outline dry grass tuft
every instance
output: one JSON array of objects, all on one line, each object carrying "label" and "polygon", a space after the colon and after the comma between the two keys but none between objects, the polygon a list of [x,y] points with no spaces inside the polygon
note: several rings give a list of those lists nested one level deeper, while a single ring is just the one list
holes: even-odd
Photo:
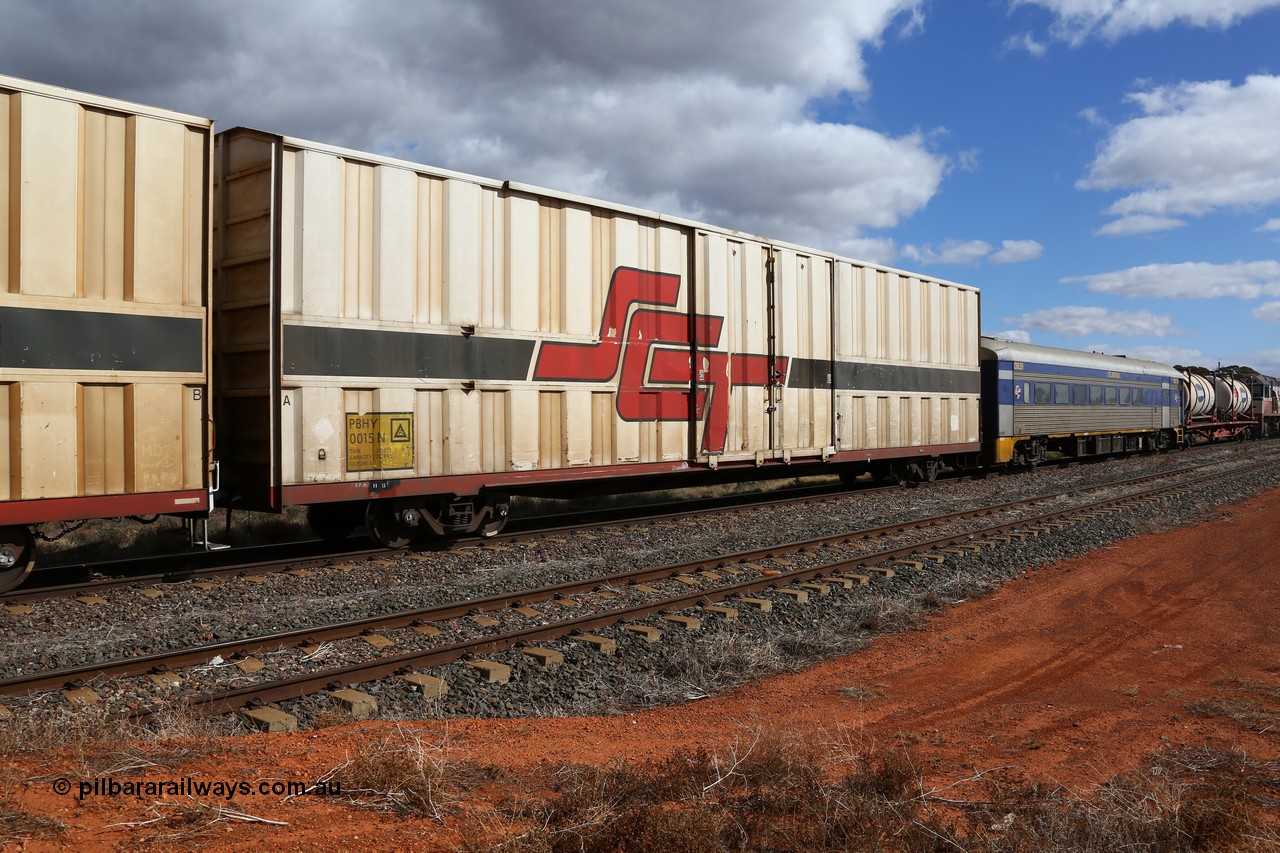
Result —
[{"label": "dry grass tuft", "polygon": [[59,764],[65,768],[84,777],[95,775],[96,766],[107,756],[132,744],[144,732],[136,724],[116,718],[100,707],[74,709],[62,706],[36,708],[27,712],[15,711],[15,715],[0,726],[0,756],[21,754],[30,755],[59,754]]},{"label": "dry grass tuft", "polygon": [[657,763],[598,767],[566,766],[553,774],[533,800],[509,805],[475,823],[462,847],[467,850],[609,853],[656,850],[687,851],[799,850],[968,851],[983,853],[1054,850],[1139,851],[1146,853],[1190,853],[1205,850],[1270,850],[1280,843],[1280,835],[1265,813],[1278,794],[1277,763],[1253,763],[1239,754],[1207,751],[1169,753],[1153,757],[1142,768],[1106,783],[1090,798],[1057,786],[1027,783],[1002,772],[979,773],[942,788],[926,790],[920,769],[905,748],[875,748],[847,735],[830,744],[768,730],[748,735],[722,753],[682,752]]},{"label": "dry grass tuft", "polygon": [[937,613],[949,606],[950,602],[943,597],[939,591],[931,589],[916,596],[914,600],[915,605],[924,613],[933,614]]},{"label": "dry grass tuft", "polygon": [[176,704],[160,710],[146,723],[116,717],[100,706],[75,709],[62,706],[36,707],[20,712],[0,726],[0,755],[56,756],[61,775],[81,779],[128,774],[155,767],[174,769],[225,747],[219,738],[237,730],[239,725],[224,718],[195,717],[183,706]]},{"label": "dry grass tuft", "polygon": [[919,842],[935,830],[921,828],[914,815],[910,821],[892,819],[918,792],[917,776],[909,756],[897,750],[864,757],[833,783],[824,747],[812,739],[767,730],[746,736],[723,754],[680,751],[664,762],[639,766],[565,767],[550,781],[551,797],[511,816],[522,831],[472,844],[469,849],[541,851],[648,851],[917,849],[882,846],[887,837],[880,823],[893,824],[892,832]]},{"label": "dry grass tuft", "polygon": [[871,701],[885,695],[883,689],[879,686],[855,685],[851,685],[840,689],[840,694],[845,697],[860,701]]},{"label": "dry grass tuft", "polygon": [[146,839],[155,842],[170,842],[194,839],[209,832],[220,819],[222,812],[220,808],[193,799],[187,802],[157,803],[152,806],[151,811],[156,817],[138,824],[151,828],[151,832]]},{"label": "dry grass tuft", "polygon": [[63,834],[67,826],[58,820],[28,813],[14,804],[0,801],[0,844],[4,844],[37,839],[45,839]]},{"label": "dry grass tuft", "polygon": [[338,786],[344,798],[356,805],[383,811],[427,817],[442,822],[464,789],[467,772],[465,767],[450,760],[448,742],[426,743],[420,733],[398,726],[394,731],[326,776],[331,787]]},{"label": "dry grass tuft", "polygon": [[966,835],[982,839],[980,850],[1122,850],[1149,851],[1272,850],[1280,837],[1265,815],[1267,768],[1233,753],[1203,751],[1198,753],[1174,752],[1152,757],[1143,767],[1107,782],[1093,797],[1083,798],[1058,787],[1014,784],[1000,779],[988,784],[986,800],[967,810],[969,825]]},{"label": "dry grass tuft", "polygon": [[860,598],[846,610],[838,630],[848,636],[888,633],[918,629],[927,624],[923,617],[923,608],[917,600],[898,600],[888,596],[872,594]]},{"label": "dry grass tuft", "polygon": [[1264,733],[1280,730],[1280,712],[1248,698],[1242,697],[1227,697],[1199,700],[1187,704],[1187,709],[1198,716],[1227,718],[1233,720],[1249,729]]},{"label": "dry grass tuft", "polygon": [[1274,707],[1274,703],[1280,703],[1280,687],[1244,681],[1235,676],[1224,676],[1214,681],[1212,685],[1222,690],[1231,690],[1234,695],[1216,696],[1191,702],[1186,707],[1190,712],[1203,717],[1216,717],[1230,719],[1251,730],[1263,733],[1280,731],[1280,709]]},{"label": "dry grass tuft", "polygon": [[1270,700],[1280,702],[1280,686],[1260,684],[1242,680],[1235,676],[1225,676],[1213,682],[1213,686],[1223,689],[1229,689],[1258,695]]}]

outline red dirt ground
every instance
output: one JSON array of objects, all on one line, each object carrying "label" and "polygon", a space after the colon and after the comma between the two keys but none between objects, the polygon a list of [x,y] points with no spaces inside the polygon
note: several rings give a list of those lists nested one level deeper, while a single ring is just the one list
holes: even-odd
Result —
[{"label": "red dirt ground", "polygon": [[[923,630],[881,638],[864,652],[745,687],[730,695],[650,712],[607,718],[480,720],[403,724],[429,743],[445,743],[453,759],[517,769],[569,762],[592,763],[660,759],[681,746],[724,750],[759,729],[813,732],[816,738],[842,732],[863,743],[910,742],[932,785],[944,786],[988,768],[1009,767],[1031,779],[1049,779],[1081,790],[1129,769],[1163,746],[1236,747],[1259,759],[1277,758],[1277,736],[1254,734],[1230,720],[1201,718],[1187,711],[1189,701],[1231,693],[1229,680],[1280,687],[1280,543],[1275,520],[1280,514],[1280,489],[1218,511],[1203,524],[1139,537],[1008,583],[993,595],[950,608]],[[319,849],[354,843],[370,849],[436,849],[456,839],[456,826],[445,828],[430,820],[386,815],[313,798],[238,798],[233,807],[255,816],[288,822],[288,827],[226,822],[182,843],[213,849]],[[144,771],[146,779],[313,780],[369,743],[395,734],[395,723],[357,723],[293,735],[264,735],[228,740],[222,753],[196,759],[173,771]],[[8,786],[10,803],[68,824],[65,836],[29,844],[27,849],[88,849],[132,844],[155,829],[111,825],[150,819],[153,798],[77,798],[51,794],[48,781],[60,768],[4,759],[3,776],[29,780]],[[849,687],[872,688],[883,695],[862,702],[840,692]]]}]

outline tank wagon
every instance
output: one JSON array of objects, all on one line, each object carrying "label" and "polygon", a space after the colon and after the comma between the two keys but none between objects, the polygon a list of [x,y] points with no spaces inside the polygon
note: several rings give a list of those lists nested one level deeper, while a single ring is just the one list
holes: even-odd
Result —
[{"label": "tank wagon", "polygon": [[1069,457],[1168,449],[1182,444],[1183,434],[1181,374],[1176,369],[1152,361],[1025,344],[982,337],[981,346],[984,441],[984,455],[987,463],[1035,466],[1052,454]]},{"label": "tank wagon", "polygon": [[206,517],[210,504],[209,364],[211,120],[73,92],[0,76],[0,448],[0,590],[16,585],[32,568],[35,544],[31,525],[62,520],[161,514]]},{"label": "tank wagon", "polygon": [[1249,439],[1280,434],[1280,414],[1276,405],[1276,380],[1261,375],[1187,369],[1180,372],[1186,400],[1186,425],[1189,441],[1193,443],[1232,439]]},{"label": "tank wagon", "polygon": [[264,511],[305,504],[316,531],[339,536],[362,522],[383,545],[402,545],[420,531],[494,533],[503,526],[510,494],[576,495],[755,477],[873,470],[929,478],[940,464],[977,464],[979,292],[974,288],[642,210],[240,128],[218,134],[216,145],[215,405],[225,497],[235,505]]}]

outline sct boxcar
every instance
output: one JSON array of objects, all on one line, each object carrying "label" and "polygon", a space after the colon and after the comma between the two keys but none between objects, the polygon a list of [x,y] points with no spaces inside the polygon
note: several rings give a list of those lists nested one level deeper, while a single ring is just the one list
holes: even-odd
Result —
[{"label": "sct boxcar", "polygon": [[50,521],[150,514],[204,514],[209,507],[210,455],[208,404],[210,248],[209,231],[212,128],[211,121],[0,76],[0,448],[0,590],[15,585],[31,569],[34,546],[31,525]]},{"label": "sct boxcar", "polygon": [[382,543],[398,546],[426,527],[440,533],[495,532],[505,523],[508,496],[517,492],[573,494],[695,482],[694,474],[721,479],[889,467],[928,478],[940,463],[978,459],[978,292],[974,289],[631,208],[237,128],[217,137],[215,393],[226,499],[261,511],[306,504],[317,530],[340,533],[363,521]]},{"label": "sct boxcar", "polygon": [[1145,360],[1032,345],[983,337],[981,341],[984,447],[987,463],[995,465],[1035,466],[1052,454],[1068,458],[1169,448],[1181,445],[1183,434],[1181,375],[1172,367]]}]

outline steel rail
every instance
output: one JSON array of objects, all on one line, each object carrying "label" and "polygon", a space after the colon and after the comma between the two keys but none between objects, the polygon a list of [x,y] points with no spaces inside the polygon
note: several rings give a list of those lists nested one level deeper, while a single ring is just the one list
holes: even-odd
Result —
[{"label": "steel rail", "polygon": [[[447,664],[467,657],[515,649],[525,645],[607,627],[623,621],[635,621],[666,612],[681,610],[811,580],[817,580],[952,545],[995,535],[1021,527],[1031,527],[1155,497],[1222,476],[1229,472],[1201,476],[1191,483],[1174,484],[991,526],[986,528],[816,566],[785,570],[774,576],[758,578],[614,610],[442,646],[275,681],[177,700],[197,715],[210,716],[279,701],[293,699],[326,689],[333,689],[410,673],[419,669]],[[133,716],[146,717],[152,711],[140,708]]]},{"label": "steel rail", "polygon": [[[1187,473],[1183,471],[1151,474],[1127,481],[1091,487],[828,536],[652,568],[633,569],[580,581],[571,581],[534,589],[269,635],[217,643],[189,649],[97,663],[59,670],[33,673],[0,681],[0,695],[15,695],[79,684],[90,679],[131,677],[204,663],[216,656],[231,659],[261,651],[349,638],[366,631],[392,630],[547,601],[556,598],[614,588],[789,555],[800,554],[876,538],[1035,505],[1082,492],[1136,485]],[[870,565],[953,544],[1014,527],[1030,525],[1144,496],[1149,492],[1110,498],[1001,524],[856,557],[858,564]],[[1236,472],[1227,470],[1163,486],[1149,493],[1173,491]],[[794,581],[795,572],[785,572],[758,582],[768,587]],[[800,569],[797,573],[825,571],[823,567]],[[732,596],[739,585],[725,587]],[[691,598],[712,594],[704,591]]]},{"label": "steel rail", "polygon": [[[279,573],[293,569],[324,569],[334,561],[361,559],[384,559],[411,554],[503,543],[517,543],[570,533],[649,524],[706,513],[736,509],[751,509],[832,501],[846,497],[902,488],[897,485],[877,486],[864,484],[856,487],[808,486],[795,490],[800,493],[758,500],[764,493],[751,493],[746,500],[735,500],[738,496],[704,499],[691,507],[684,501],[684,510],[646,515],[649,506],[641,507],[642,512],[632,516],[566,524],[553,527],[505,532],[489,538],[466,538],[395,550],[375,546],[336,550],[325,554],[311,554],[240,564],[199,567],[184,566],[158,573],[108,578],[55,586],[21,588],[0,595],[0,606],[87,594],[93,595],[106,590],[152,585],[165,585],[193,580]],[[92,571],[124,563],[171,559],[180,561],[203,557],[205,551],[188,554],[167,555],[74,566],[51,567],[49,571],[73,570]],[[1145,476],[1166,477],[1232,461],[1214,460]],[[319,540],[272,546],[251,546],[249,551],[292,546],[316,546]],[[1078,492],[1137,482],[1138,478],[1070,490]],[[540,521],[580,517],[581,512],[540,517]],[[221,555],[233,555],[235,551],[220,551]],[[1105,461],[1101,458],[1080,461]],[[1280,455],[1274,451],[1264,456]]]},{"label": "steel rail", "polygon": [[[623,517],[502,533],[494,537],[445,540],[416,548],[388,549],[380,546],[337,549],[329,553],[312,554],[239,564],[196,567],[185,565],[157,573],[104,578],[54,586],[29,586],[0,594],[0,605],[70,597],[128,587],[169,584],[202,579],[278,573],[296,568],[323,568],[333,562],[364,558],[376,559],[506,542],[513,543],[568,533],[650,523],[706,512],[761,508],[834,500],[851,495],[899,487],[889,486],[848,488],[828,485],[790,490],[796,492],[760,500],[762,493],[733,497],[746,499],[715,498],[697,502],[686,502],[684,511],[647,514],[647,506],[628,508],[639,511]],[[185,561],[203,557],[206,551],[185,554],[153,556],[102,563],[50,567],[47,572],[90,571],[111,571],[112,567],[142,562]],[[297,546],[305,548],[319,545],[319,539],[273,546],[250,546],[248,551]],[[541,516],[541,520],[581,517],[584,513]],[[224,556],[235,556],[234,549],[215,552]]]}]

